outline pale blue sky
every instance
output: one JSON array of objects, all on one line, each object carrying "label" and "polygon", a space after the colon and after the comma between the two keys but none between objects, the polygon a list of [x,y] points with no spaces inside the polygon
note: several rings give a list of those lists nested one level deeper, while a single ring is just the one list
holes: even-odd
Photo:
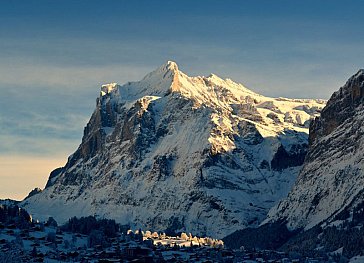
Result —
[{"label": "pale blue sky", "polygon": [[[364,55],[361,49],[364,45],[363,20],[364,1],[337,1],[278,1],[133,1],[29,1],[0,1],[0,152],[0,163],[8,165],[0,171],[0,199],[9,196],[18,198],[35,186],[43,186],[50,170],[39,165],[27,176],[36,176],[33,185],[25,185],[23,190],[8,188],[2,179],[17,178],[21,164],[34,159],[63,164],[68,156],[77,148],[85,125],[95,106],[101,83],[116,82],[120,83],[139,79],[168,60],[175,60],[182,71],[190,75],[207,75],[212,72],[223,77],[228,77],[263,95],[306,98],[327,98],[345,82],[347,78],[363,67]],[[9,157],[14,165],[9,165]]]}]

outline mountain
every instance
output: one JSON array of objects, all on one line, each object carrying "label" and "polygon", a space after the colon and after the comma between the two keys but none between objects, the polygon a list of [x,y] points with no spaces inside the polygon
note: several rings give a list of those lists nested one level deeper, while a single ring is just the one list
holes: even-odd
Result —
[{"label": "mountain", "polygon": [[[276,249],[304,257],[320,257],[326,262],[348,262],[355,257],[364,254],[364,180],[364,159],[363,155],[364,143],[364,69],[360,71],[350,78],[345,85],[335,92],[322,110],[321,115],[311,122],[309,140],[309,149],[301,171],[298,176],[297,180],[288,196],[271,209],[266,220],[257,228],[246,228],[235,232],[224,238],[225,244],[232,248],[238,248],[243,245],[245,248]],[[358,260],[363,261],[362,256]]]},{"label": "mountain", "polygon": [[81,144],[69,158],[65,166],[54,170],[50,175],[44,190],[29,197],[21,203],[33,216],[42,219],[51,216],[62,223],[72,216],[100,215],[136,227],[158,231],[187,231],[196,234],[220,237],[247,226],[257,226],[265,217],[269,209],[288,193],[303,163],[308,148],[308,129],[311,118],[318,116],[326,101],[322,100],[271,98],[260,95],[229,79],[222,79],[213,74],[207,77],[190,77],[179,70],[176,63],[170,61],[148,74],[140,81],[127,83],[121,86],[115,83],[103,85],[93,113],[85,129]]},{"label": "mountain", "polygon": [[310,124],[309,149],[305,162],[294,186],[287,197],[269,212],[267,221],[286,220],[290,229],[304,228],[308,229],[325,220],[338,214],[344,210],[352,211],[357,206],[363,203],[364,197],[364,159],[363,155],[364,143],[364,70],[360,71],[349,79],[343,87],[333,94],[319,116]]}]

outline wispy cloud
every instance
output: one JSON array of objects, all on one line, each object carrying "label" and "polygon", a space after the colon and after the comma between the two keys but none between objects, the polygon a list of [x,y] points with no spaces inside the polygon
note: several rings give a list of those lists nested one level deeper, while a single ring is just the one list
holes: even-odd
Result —
[{"label": "wispy cloud", "polygon": [[[51,138],[43,137],[45,138],[34,138],[30,136],[26,135],[17,135],[19,134],[12,135],[0,134],[1,147],[0,150],[0,155],[4,156],[9,155],[22,155],[42,157],[51,156],[55,156],[64,158],[69,156],[73,152],[76,150],[80,142],[80,139],[68,139],[70,138],[63,139],[55,137]],[[2,175],[4,171],[0,171],[0,175]]]},{"label": "wispy cloud", "polygon": [[2,60],[0,63],[0,70],[1,74],[0,83],[0,90],[9,89],[13,89],[13,92],[20,92],[20,88],[23,87],[24,96],[40,96],[44,93],[52,89],[58,89],[57,93],[70,96],[75,94],[80,95],[86,90],[97,95],[98,91],[98,87],[102,84],[117,81],[121,83],[132,80],[138,79],[145,74],[146,70],[140,66],[139,67],[124,65],[118,65],[88,66],[81,65],[77,66],[63,65],[56,65],[46,62],[37,64],[30,61],[23,62],[14,60],[10,61]]}]

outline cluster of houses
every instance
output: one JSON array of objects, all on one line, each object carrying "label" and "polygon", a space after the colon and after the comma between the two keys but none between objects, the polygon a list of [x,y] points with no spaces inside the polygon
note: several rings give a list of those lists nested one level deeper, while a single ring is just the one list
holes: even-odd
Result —
[{"label": "cluster of houses", "polygon": [[201,238],[184,233],[175,237],[155,232],[137,230],[133,231],[130,230],[118,233],[115,237],[108,238],[105,243],[100,242],[92,243],[89,235],[62,231],[58,226],[40,223],[34,223],[29,229],[20,229],[14,224],[6,224],[0,223],[0,262],[72,262],[102,262],[106,263],[117,262],[232,262],[242,262],[251,263],[255,262],[284,263],[308,262],[313,263],[324,262],[318,259],[292,259],[285,253],[273,251],[246,251],[242,248],[238,250],[231,250],[224,248],[223,241],[209,238]]},{"label": "cluster of houses", "polygon": [[209,259],[220,258],[225,257],[224,253],[223,242],[215,239],[194,237],[190,234],[183,233],[179,236],[175,237],[148,231],[144,232],[140,230],[133,231],[129,230],[124,232],[118,233],[115,237],[109,238],[104,243],[96,242],[93,246],[91,236],[81,234],[62,231],[59,227],[36,222],[31,227],[24,229],[20,229],[14,224],[6,224],[0,223],[0,262],[4,261],[9,262],[130,262],[174,262],[178,261],[185,262],[204,262]]}]

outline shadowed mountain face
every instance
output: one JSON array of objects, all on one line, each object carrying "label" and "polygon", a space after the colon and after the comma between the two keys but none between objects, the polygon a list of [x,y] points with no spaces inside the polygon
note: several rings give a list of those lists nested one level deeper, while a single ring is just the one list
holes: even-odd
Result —
[{"label": "shadowed mountain face", "polygon": [[303,227],[307,229],[325,220],[331,221],[344,210],[349,214],[362,204],[364,196],[364,159],[363,155],[364,143],[364,71],[360,70],[357,74],[351,77],[341,89],[334,93],[323,110],[320,117],[316,118],[310,125],[309,150],[303,167],[293,188],[286,199],[270,211],[267,221],[286,220],[290,229]]},{"label": "shadowed mountain face", "polygon": [[311,118],[318,116],[326,101],[319,100],[300,100],[264,97],[229,79],[224,80],[212,74],[207,77],[190,77],[181,72],[175,62],[169,62],[145,76],[141,81],[128,83],[122,86],[115,84],[103,85],[93,115],[85,128],[82,141],[78,149],[69,158],[65,166],[52,172],[44,190],[28,198],[22,203],[35,217],[44,218],[51,216],[62,222],[72,216],[101,215],[137,227],[159,231],[187,231],[197,234],[221,237],[238,229],[259,224],[273,205],[289,191],[303,162],[308,146],[308,128]]}]

